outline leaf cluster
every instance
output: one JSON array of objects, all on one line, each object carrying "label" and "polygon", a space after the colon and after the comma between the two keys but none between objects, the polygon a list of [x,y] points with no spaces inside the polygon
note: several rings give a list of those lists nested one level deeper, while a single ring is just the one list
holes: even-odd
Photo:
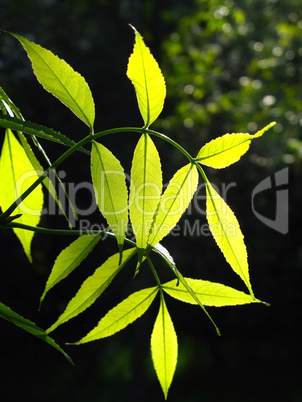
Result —
[{"label": "leaf cluster", "polygon": [[[59,235],[62,231],[39,227],[44,204],[43,187],[48,191],[68,218],[54,186],[48,175],[77,151],[89,154],[91,177],[99,210],[109,226],[100,233],[83,233],[70,229],[69,234],[76,234],[80,236],[59,254],[53,266],[40,300],[40,306],[48,292],[75,270],[94,249],[102,237],[114,238],[117,244],[117,252],[96,268],[93,274],[86,279],[57,320],[45,332],[39,328],[1,304],[0,316],[40,337],[64,353],[48,335],[59,326],[82,313],[98,299],[128,262],[136,257],[136,269],[132,279],[149,267],[154,277],[153,286],[132,293],[101,318],[98,324],[81,339],[73,343],[78,345],[110,336],[125,328],[144,314],[159,294],[160,306],[151,336],[151,349],[153,364],[166,399],[176,369],[178,350],[177,335],[165,301],[167,295],[182,302],[199,305],[220,333],[205,306],[221,307],[260,302],[254,295],[250,281],[247,252],[240,226],[233,212],[209,181],[202,166],[209,166],[216,169],[224,168],[238,161],[247,151],[252,140],[262,136],[274,123],[270,124],[253,135],[246,133],[232,133],[217,138],[200,147],[195,157],[172,139],[149,128],[162,111],[166,95],[165,80],[158,64],[138,31],[134,27],[135,43],[128,63],[127,74],[135,89],[139,109],[144,123],[143,127],[123,127],[94,132],[95,106],[91,91],[85,79],[68,64],[46,49],[17,34],[11,33],[24,47],[32,64],[33,70],[38,80],[44,88],[58,99],[89,127],[89,133],[77,143],[54,130],[24,120],[19,110],[1,88],[0,105],[2,113],[0,124],[6,131],[0,161],[0,205],[2,210],[0,225],[3,229],[12,228],[21,243],[27,257],[31,261],[31,243],[35,232],[44,232]],[[160,243],[175,227],[193,199],[200,179],[204,180],[206,191],[206,212],[209,228],[219,248],[232,269],[243,281],[247,289],[247,294],[222,284],[183,276],[168,251]],[[101,143],[102,137],[121,132],[135,132],[140,135],[132,156],[130,188],[127,187],[124,168],[117,157]],[[168,143],[187,158],[187,164],[176,171],[164,189],[162,162],[152,137],[156,137]],[[67,150],[55,161],[51,162],[40,143],[39,137],[66,146]],[[153,263],[154,252],[160,256],[173,279],[165,283],[161,282],[159,270]],[[42,167],[31,146],[43,157],[46,168]],[[70,206],[76,220],[77,211],[70,201]],[[84,147],[91,143],[91,151]],[[231,235],[228,230],[229,226],[234,229]],[[67,195],[63,183],[58,181]]]}]

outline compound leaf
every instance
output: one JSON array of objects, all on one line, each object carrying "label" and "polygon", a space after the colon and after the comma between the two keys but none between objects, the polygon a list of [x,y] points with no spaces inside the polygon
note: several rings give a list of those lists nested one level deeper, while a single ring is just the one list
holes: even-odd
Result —
[{"label": "compound leaf", "polygon": [[157,118],[162,111],[164,102],[166,95],[166,87],[164,78],[158,64],[150,52],[149,48],[145,44],[142,37],[133,26],[135,33],[135,42],[133,52],[129,59],[127,71],[127,75],[135,87],[139,108],[145,124],[145,127],[149,127]]},{"label": "compound leaf", "polygon": [[95,114],[95,110],[93,98],[89,87],[85,79],[68,64],[50,51],[35,43],[21,36],[14,33],[9,33],[13,36],[18,39],[26,51],[31,61],[34,72],[38,80],[45,89],[52,94],[68,107],[72,112],[92,129],[94,124]]},{"label": "compound leaf", "polygon": [[[23,148],[9,129],[6,132],[1,155],[0,164],[0,206],[4,212],[18,198],[38,179],[38,175]],[[14,211],[14,215],[22,214],[19,218],[15,219],[16,222],[33,226],[37,226],[39,222],[43,206],[43,194],[41,185],[38,185],[18,206]],[[15,228],[13,230],[19,239],[29,260],[32,261],[31,254],[31,244],[34,232]]]},{"label": "compound leaf", "polygon": [[95,328],[79,341],[74,344],[80,344],[89,342],[110,336],[118,332],[126,327],[144,314],[150,306],[158,291],[158,287],[152,287],[135,292],[112,309],[101,319]]},{"label": "compound leaf", "polygon": [[117,239],[118,244],[121,250],[125,237],[125,232],[127,231],[128,217],[128,191],[126,185],[124,170],[119,161],[106,147],[94,141],[92,144],[91,161],[91,170],[92,180],[95,192],[96,201],[101,212],[106,219]]},{"label": "compound leaf", "polygon": [[46,295],[48,291],[62,280],[68,276],[88,255],[94,248],[101,238],[101,236],[97,235],[82,235],[63,250],[61,252],[56,259],[46,284],[45,289],[42,295],[40,300],[40,304],[41,304]]},{"label": "compound leaf", "polygon": [[163,297],[162,296],[158,315],[156,319],[151,338],[151,346],[152,358],[155,370],[163,391],[166,400],[167,398],[168,391],[172,382],[177,362],[178,347],[177,340],[177,336],[170,316]]},{"label": "compound leaf", "polygon": [[149,245],[154,246],[159,242],[172,230],[179,220],[191,201],[196,190],[198,182],[198,174],[196,166],[192,164],[188,164],[178,170],[172,178],[163,194],[158,207],[158,211],[152,229],[149,239]]},{"label": "compound leaf", "polygon": [[138,143],[134,152],[131,171],[131,180],[129,202],[130,218],[136,239],[137,247],[144,250],[147,246],[149,234],[162,192],[162,173],[160,159],[156,148],[152,140],[147,134],[143,134]]},{"label": "compound leaf", "polygon": [[58,319],[46,332],[50,333],[60,325],[75,317],[92,305],[96,300],[110,284],[114,278],[131,257],[136,253],[136,248],[124,250],[121,264],[119,264],[120,257],[119,254],[115,254],[107,259],[101,266],[97,268],[93,274],[85,280],[76,294],[69,302],[65,310]]},{"label": "compound leaf", "polygon": [[[219,283],[216,283],[198,279],[184,278],[199,300],[203,305],[220,307],[221,306],[231,306],[259,302],[261,302],[250,295]],[[174,298],[186,303],[197,304],[197,302],[188,291],[182,283],[179,283],[179,279],[175,279],[162,285],[164,291]]]},{"label": "compound leaf", "polygon": [[214,189],[210,183],[206,180],[206,187],[207,199],[206,204],[207,220],[212,234],[217,244],[234,271],[239,275],[246,285],[251,295],[253,296],[253,294],[250,282],[246,248],[243,235],[238,222],[233,212],[222,198]]},{"label": "compound leaf", "polygon": [[10,308],[2,303],[0,303],[0,317],[30,333],[49,344],[63,354],[68,361],[73,364],[72,360],[56,342],[50,337],[47,334],[44,330],[39,327],[33,322],[25,318],[19,314],[14,311]]},{"label": "compound leaf", "polygon": [[226,134],[211,141],[203,146],[197,155],[196,160],[201,163],[208,166],[215,168],[223,168],[228,166],[236,162],[246,153],[249,148],[252,139],[257,138],[263,135],[263,133],[273,126],[276,122],[272,122],[261,130],[259,130],[256,134],[252,135],[245,133],[240,133]]}]

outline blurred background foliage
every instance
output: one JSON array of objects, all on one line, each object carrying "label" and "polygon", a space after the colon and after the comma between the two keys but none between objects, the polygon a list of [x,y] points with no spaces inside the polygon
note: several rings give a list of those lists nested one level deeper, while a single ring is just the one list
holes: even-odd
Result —
[{"label": "blurred background foliage", "polygon": [[[302,251],[299,228],[301,224],[302,101],[302,16],[300,0],[144,0],[0,0],[0,28],[21,34],[53,51],[84,76],[91,87],[97,110],[96,131],[111,127],[142,125],[132,86],[126,76],[127,62],[133,46],[133,33],[128,24],[132,24],[140,31],[162,69],[167,85],[167,98],[162,115],[152,128],[163,132],[180,143],[194,155],[205,142],[227,132],[254,132],[274,120],[277,125],[252,145],[249,152],[236,164],[221,171],[207,170],[210,179],[220,188],[230,185],[226,200],[237,216],[246,239],[253,287],[257,297],[271,303],[271,307],[251,306],[210,310],[222,333],[219,339],[210,324],[198,309],[167,300],[179,339],[179,363],[169,400],[178,401],[302,401],[300,362],[302,357],[298,328],[300,316]],[[77,365],[73,368],[50,348],[5,322],[1,322],[1,400],[60,401],[145,401],[162,400],[161,391],[152,368],[149,340],[158,305],[154,304],[149,313],[123,332],[111,338],[68,350]],[[1,232],[2,256],[0,290],[0,300],[45,328],[55,320],[81,283],[115,248],[110,241],[104,242],[73,275],[48,296],[40,313],[37,312],[38,302],[55,257],[73,239],[37,235],[33,245],[34,264],[30,267],[13,233]],[[77,140],[87,133],[84,126],[62,105],[43,90],[37,82],[22,47],[10,36],[2,34],[0,38],[0,84],[21,110],[26,119],[54,128]],[[174,257],[181,272],[188,276],[222,282],[245,291],[238,278],[233,276],[212,238],[196,233],[187,237],[168,237],[164,242]],[[253,213],[251,205],[252,191],[259,182],[283,168],[289,168],[289,234],[281,234],[262,224]],[[135,288],[151,285],[146,272],[131,281],[134,267],[129,267],[90,311],[54,332],[59,343],[76,340],[95,325],[101,316]],[[137,135],[119,135],[118,139],[108,138],[103,140],[122,162],[126,172],[130,171],[132,153],[137,139]],[[78,183],[89,178],[89,163],[85,156],[79,155],[62,166],[67,175],[64,181]],[[155,140],[162,158],[165,181],[186,162],[183,157],[165,144]],[[274,220],[276,188],[258,194],[255,204],[258,212]],[[77,195],[77,206],[83,209],[91,203],[90,195],[81,190]],[[42,226],[67,227],[63,219],[43,217]],[[53,160],[64,150],[52,144],[43,144]],[[192,207],[186,217],[192,222],[206,222]]]}]

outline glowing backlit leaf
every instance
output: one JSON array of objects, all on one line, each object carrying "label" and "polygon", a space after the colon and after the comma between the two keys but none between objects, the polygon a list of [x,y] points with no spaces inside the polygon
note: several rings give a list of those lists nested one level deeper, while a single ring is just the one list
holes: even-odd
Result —
[{"label": "glowing backlit leaf", "polygon": [[41,303],[49,290],[58,283],[65,278],[83,261],[92,250],[101,238],[101,236],[95,235],[82,235],[63,250],[61,252],[56,259],[46,284],[45,289],[41,297],[40,302]]},{"label": "glowing backlit leaf", "polygon": [[101,212],[106,219],[117,239],[118,245],[122,247],[127,229],[128,219],[128,191],[126,186],[124,170],[119,161],[106,147],[94,141],[92,144],[91,161],[91,172],[93,185],[94,185],[96,201]]},{"label": "glowing backlit leaf", "polygon": [[135,43],[133,51],[129,59],[127,71],[127,75],[135,87],[139,108],[146,127],[149,127],[157,118],[162,111],[166,93],[165,81],[158,64],[150,52],[149,48],[145,44],[142,37],[137,30],[133,28],[135,32]]},{"label": "glowing backlit leaf", "polygon": [[151,348],[153,364],[164,394],[167,400],[168,391],[172,382],[177,363],[178,347],[176,333],[170,316],[163,297],[161,297],[161,302],[159,312],[157,317],[155,323],[151,337]]},{"label": "glowing backlit leaf", "polygon": [[163,194],[158,207],[158,211],[149,239],[149,245],[154,246],[159,242],[173,229],[187,208],[192,199],[197,187],[198,181],[198,174],[196,166],[191,164],[188,164],[177,171],[170,181],[168,186]]},{"label": "glowing backlit leaf", "polygon": [[205,165],[215,168],[223,168],[228,166],[236,162],[246,153],[249,148],[252,139],[257,138],[263,135],[263,133],[273,126],[276,123],[272,122],[261,130],[259,130],[256,134],[252,135],[248,134],[249,133],[226,134],[211,141],[203,146],[197,155],[196,160]]},{"label": "glowing backlit leaf", "polygon": [[207,180],[206,185],[207,199],[206,203],[207,215],[207,220],[212,234],[217,244],[234,271],[240,276],[248,288],[251,295],[253,296],[253,294],[250,282],[246,248],[243,235],[238,222],[233,212],[222,198]]},{"label": "glowing backlit leaf", "polygon": [[[194,292],[201,303],[206,306],[214,306],[218,307],[223,306],[231,306],[259,302],[261,302],[250,295],[219,283],[216,283],[198,279],[184,278]],[[171,296],[183,302],[193,304],[197,304],[197,302],[183,285],[176,279],[173,280],[162,285],[165,292]]]},{"label": "glowing backlit leaf", "polygon": [[158,291],[158,287],[151,287],[153,288],[144,289],[134,293],[120,303],[108,312],[100,321],[95,328],[79,341],[74,344],[80,344],[92,341],[110,336],[118,332],[126,327],[144,314],[152,303]]},{"label": "glowing backlit leaf", "polygon": [[130,218],[136,239],[137,247],[141,249],[146,249],[151,226],[153,222],[154,215],[157,209],[162,192],[162,175],[160,159],[156,148],[152,140],[147,134],[143,134],[140,139],[136,147],[133,158],[131,172],[131,181],[129,202]]},{"label": "glowing backlit leaf", "polygon": [[107,259],[101,266],[96,269],[94,273],[83,282],[79,290],[73,298],[69,302],[65,310],[58,319],[46,332],[49,333],[55,329],[60,325],[75,317],[92,305],[96,300],[110,284],[117,274],[136,252],[136,249],[133,248],[123,251],[123,258],[121,264],[119,264],[120,257],[119,254],[115,254]]},{"label": "glowing backlit leaf", "polygon": [[50,51],[35,43],[15,33],[10,33],[20,41],[27,53],[31,61],[34,72],[38,80],[45,89],[56,97],[64,104],[78,117],[92,129],[94,124],[95,114],[95,110],[94,103],[90,89],[85,79],[68,64]]},{"label": "glowing backlit leaf", "polygon": [[[3,212],[30,187],[38,178],[36,171],[30,161],[23,148],[9,129],[8,129],[5,136],[0,161],[0,205]],[[15,219],[16,222],[33,226],[37,226],[39,222],[43,206],[43,192],[40,184],[24,199],[14,211],[13,215],[22,214],[19,218]],[[32,261],[31,254],[31,244],[34,232],[16,228],[12,229],[18,237],[29,260]]]}]

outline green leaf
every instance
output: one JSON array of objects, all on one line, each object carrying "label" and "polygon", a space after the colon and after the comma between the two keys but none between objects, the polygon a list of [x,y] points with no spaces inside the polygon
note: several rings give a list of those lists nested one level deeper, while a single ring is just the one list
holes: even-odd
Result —
[{"label": "green leaf", "polygon": [[130,218],[136,239],[137,247],[141,249],[146,249],[150,231],[162,192],[162,173],[160,159],[156,148],[152,140],[147,134],[143,134],[138,143],[134,152],[131,171],[131,179],[129,203]]},{"label": "green leaf", "polygon": [[95,192],[96,201],[101,212],[106,219],[117,239],[118,245],[122,247],[125,237],[125,232],[127,231],[128,217],[128,191],[126,186],[124,170],[119,161],[106,147],[94,141],[92,144],[91,161],[91,170],[92,180]]},{"label": "green leaf", "polygon": [[196,166],[192,164],[188,164],[177,171],[169,183],[161,199],[158,207],[158,211],[149,239],[149,245],[154,246],[159,242],[172,230],[179,220],[191,201],[196,190],[198,182],[198,174]]},{"label": "green leaf", "polygon": [[[76,143],[64,135],[50,128],[27,121],[21,120],[15,117],[7,116],[0,116],[0,127],[7,128],[12,129],[10,130],[20,131],[27,134],[41,138],[64,145],[70,147],[74,146]],[[83,148],[79,148],[80,151],[90,155],[89,151]]]},{"label": "green leaf", "polygon": [[[42,175],[45,171],[37,159],[35,155],[22,132],[18,132],[18,137],[23,148],[27,156],[35,169],[38,176]],[[42,183],[53,198],[64,215],[70,227],[72,226],[67,215],[65,210],[59,198],[56,190],[52,182],[49,177],[45,177]],[[76,210],[69,198],[68,194],[65,187],[57,173],[55,169],[54,171],[51,171],[55,176],[59,184],[69,203],[70,209],[72,212],[75,221],[78,217]],[[38,143],[36,138],[34,138],[37,145],[39,149],[47,161],[48,166],[52,165],[40,144]]]},{"label": "green leaf", "polygon": [[[1,109],[3,114],[6,115],[8,111],[9,108],[10,110],[9,114],[12,116],[17,116],[20,118],[21,114],[19,109],[11,100],[1,86],[0,87],[0,100],[1,98],[0,109]],[[2,106],[1,104],[2,102]]]},{"label": "green leaf", "polygon": [[166,95],[166,87],[164,78],[158,64],[150,52],[149,48],[145,44],[142,37],[133,26],[135,33],[135,42],[133,52],[129,59],[127,73],[128,78],[130,79],[135,88],[139,107],[142,116],[146,127],[149,127],[157,118],[162,111],[164,102]]},{"label": "green leaf", "polygon": [[42,295],[40,300],[40,304],[41,304],[46,295],[48,291],[62,280],[68,276],[74,269],[78,267],[83,260],[84,260],[97,244],[101,238],[101,236],[95,235],[82,235],[61,252],[56,259],[49,277],[46,284],[45,289]]},{"label": "green leaf", "polygon": [[[10,130],[6,130],[5,139],[3,145],[0,162],[0,205],[3,211],[4,211],[27,189],[35,182],[38,176],[23,148]],[[32,192],[14,211],[14,215],[22,214],[19,218],[14,221],[16,222],[33,226],[37,226],[40,220],[43,204],[43,195],[41,185],[39,185]],[[35,232],[28,231],[21,229],[13,229],[20,241],[29,260],[32,261],[31,256],[31,241]]]},{"label": "green leaf", "polygon": [[120,303],[108,312],[99,322],[96,327],[80,340],[73,344],[81,344],[107,337],[113,335],[126,327],[144,314],[150,306],[158,291],[158,287],[152,287],[134,293]]},{"label": "green leaf", "polygon": [[65,310],[58,319],[46,332],[50,333],[60,325],[75,317],[92,305],[96,300],[110,284],[114,278],[122,268],[131,258],[137,251],[134,247],[123,252],[123,258],[121,264],[119,264],[119,254],[115,254],[107,259],[100,267],[96,269],[94,273],[84,281],[76,295],[70,300]]},{"label": "green leaf", "polygon": [[227,134],[217,138],[204,145],[198,153],[196,159],[199,162],[205,165],[215,168],[223,168],[228,166],[236,162],[246,153],[249,148],[252,139],[257,138],[263,135],[263,133],[273,126],[275,123],[274,121],[253,135],[247,133]]},{"label": "green leaf", "polygon": [[[21,123],[17,124],[14,121],[12,125],[11,123],[5,126],[14,126],[13,129],[17,131],[19,140],[26,154],[36,171],[39,176],[45,171],[37,159],[28,142],[22,131],[20,131],[20,125],[23,126],[22,122],[26,123],[18,108],[14,104],[8,97],[0,86],[0,106],[3,105],[3,113],[8,113],[10,118],[16,120],[20,119]],[[52,182],[49,177],[45,177],[42,183],[48,191],[52,196],[63,213],[71,227],[71,224],[63,206],[58,196],[54,186]],[[77,214],[75,209],[69,198],[67,193],[65,187],[55,171],[54,172],[57,180],[66,197],[69,202],[70,209],[73,213],[74,219],[77,219]],[[49,168],[51,163],[47,155],[42,146],[38,141],[35,135],[32,134],[32,139],[34,143],[44,158]],[[17,119],[13,118],[16,114]],[[83,151],[87,151],[83,149]],[[0,119],[1,122],[1,116]]]},{"label": "green leaf", "polygon": [[94,103],[90,89],[86,81],[80,74],[73,70],[71,66],[50,51],[21,36],[14,33],[9,33],[13,36],[18,39],[26,51],[31,61],[34,72],[38,80],[45,89],[52,94],[68,107],[72,112],[92,129],[94,124],[95,114],[95,110]]},{"label": "green leaf", "polygon": [[168,391],[172,382],[176,367],[178,350],[177,338],[172,321],[165,303],[163,296],[162,296],[158,315],[156,319],[151,338],[151,349],[153,362],[155,370],[163,391],[166,400],[167,398]]},{"label": "green leaf", "polygon": [[30,333],[49,344],[63,354],[68,361],[73,364],[72,360],[56,342],[50,337],[47,334],[44,330],[40,328],[33,322],[25,318],[12,310],[12,309],[0,302],[0,317]]},{"label": "green leaf", "polygon": [[246,248],[243,235],[238,222],[233,212],[222,198],[214,189],[207,179],[206,181],[207,202],[206,200],[207,219],[211,232],[217,244],[234,271],[239,275],[246,285],[251,295],[253,296],[252,288],[250,282]]},{"label": "green leaf", "polygon": [[[196,279],[184,278],[194,292],[197,297],[202,304],[208,306],[214,306],[218,307],[223,306],[230,306],[261,302],[250,295],[222,284]],[[175,279],[162,285],[164,291],[174,298],[186,303],[197,304],[197,302],[188,291],[182,283],[178,284],[179,280]]]}]

